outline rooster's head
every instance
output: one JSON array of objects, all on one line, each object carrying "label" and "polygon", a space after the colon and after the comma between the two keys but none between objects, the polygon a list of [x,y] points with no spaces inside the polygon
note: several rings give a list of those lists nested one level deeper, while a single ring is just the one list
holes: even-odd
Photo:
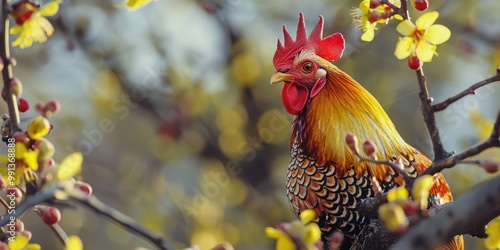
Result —
[{"label": "rooster's head", "polygon": [[301,13],[299,19],[295,42],[283,25],[284,40],[284,44],[278,39],[277,49],[274,55],[273,63],[277,71],[273,75],[271,79],[271,83],[285,82],[282,92],[282,100],[285,107],[288,112],[294,115],[298,114],[305,106],[308,101],[316,96],[326,84],[326,78],[327,72],[324,68],[326,61],[333,61],[339,59],[342,55],[344,48],[344,40],[342,34],[336,33],[322,39],[323,27],[323,17],[319,15],[319,22],[307,38],[303,14]]}]

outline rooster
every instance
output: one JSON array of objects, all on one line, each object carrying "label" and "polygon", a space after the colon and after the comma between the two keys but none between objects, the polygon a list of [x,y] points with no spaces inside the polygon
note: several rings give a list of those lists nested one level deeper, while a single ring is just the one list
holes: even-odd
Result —
[{"label": "rooster", "polygon": [[[319,15],[319,21],[308,37],[302,12],[299,18],[295,41],[283,25],[284,44],[278,39],[277,49],[273,58],[273,63],[277,71],[271,77],[271,84],[283,82],[282,99],[285,109],[294,116],[291,137],[291,155],[288,168],[286,186],[290,207],[297,217],[304,209],[313,209],[317,216],[315,220],[321,228],[324,241],[333,231],[341,231],[345,236],[341,249],[350,249],[354,239],[368,219],[357,210],[357,204],[364,199],[376,195],[372,189],[372,180],[377,180],[384,192],[396,187],[405,185],[404,179],[388,166],[362,162],[351,150],[345,142],[345,137],[349,132],[365,140],[369,140],[377,147],[376,158],[394,160],[398,158],[403,159],[405,165],[404,169],[411,176],[416,176],[432,164],[431,160],[403,140],[389,117],[375,98],[355,80],[330,62],[341,58],[344,48],[344,38],[339,32],[323,38],[323,17]],[[453,201],[448,184],[440,173],[434,176],[435,183],[430,192],[429,201],[430,206]],[[463,249],[463,238],[457,235],[439,249]]]}]

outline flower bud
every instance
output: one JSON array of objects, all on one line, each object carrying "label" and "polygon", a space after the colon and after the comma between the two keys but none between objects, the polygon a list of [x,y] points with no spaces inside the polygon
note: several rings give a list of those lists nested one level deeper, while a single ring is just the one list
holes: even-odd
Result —
[{"label": "flower bud", "polygon": [[381,2],[381,0],[370,0],[370,9],[376,8],[376,7],[380,6]]},{"label": "flower bud", "polygon": [[408,226],[408,221],[406,216],[402,208],[398,205],[394,203],[385,203],[380,206],[378,211],[379,217],[384,223],[389,230],[396,232],[404,232]]},{"label": "flower bud", "polygon": [[401,157],[398,157],[394,162],[394,163],[399,169],[404,170],[404,165],[403,161]]},{"label": "flower bud", "polygon": [[499,162],[497,158],[491,157],[481,161],[482,166],[485,170],[486,172],[491,173],[495,173],[498,171],[499,167]]},{"label": "flower bud", "polygon": [[27,100],[23,98],[19,98],[18,101],[18,110],[23,113],[27,111],[29,108],[29,104]]},{"label": "flower bud", "polygon": [[387,200],[390,202],[398,200],[406,200],[409,196],[409,194],[406,188],[402,187],[398,187],[390,190],[389,191],[387,194]]},{"label": "flower bud", "polygon": [[45,224],[50,225],[58,224],[61,219],[61,215],[60,211],[56,207],[48,206],[41,206],[39,209],[42,216],[42,220]]},{"label": "flower bud", "polygon": [[499,249],[500,247],[500,217],[497,217],[497,218],[493,220],[487,225],[486,230],[486,234],[488,235],[484,242],[487,248],[490,249]]},{"label": "flower bud", "polygon": [[357,145],[358,141],[356,136],[350,133],[348,133],[345,139],[347,144],[351,150],[352,152],[357,153]]},{"label": "flower bud", "polygon": [[305,209],[307,210],[302,211],[300,215],[300,219],[303,224],[305,225],[312,221],[315,217],[316,219],[316,214],[314,210],[310,209]]},{"label": "flower bud", "polygon": [[376,152],[376,148],[374,144],[370,141],[368,140],[363,143],[363,151],[367,156],[371,156]]},{"label": "flower bud", "polygon": [[423,63],[423,62],[418,59],[418,57],[414,56],[410,56],[408,59],[408,64],[409,68],[414,70],[418,70],[422,67]]},{"label": "flower bud", "polygon": [[339,231],[336,231],[332,233],[328,240],[330,244],[330,249],[340,249],[340,247],[342,244],[344,240],[344,234]]},{"label": "flower bud", "polygon": [[413,199],[421,205],[421,209],[426,209],[428,205],[428,199],[430,190],[434,184],[434,177],[430,175],[424,175],[417,178],[414,183],[411,191]]},{"label": "flower bud", "polygon": [[20,232],[24,231],[24,224],[21,220],[17,219],[15,223],[15,230],[16,232]]},{"label": "flower bud", "polygon": [[368,20],[370,23],[374,23],[378,21],[380,18],[380,16],[375,12],[371,10],[370,10],[367,15]]},{"label": "flower bud", "polygon": [[55,152],[55,148],[54,146],[48,139],[44,138],[39,138],[41,139],[36,140],[34,144],[34,149],[39,151],[38,152],[37,161],[44,164],[50,160],[53,156]]},{"label": "flower bud", "polygon": [[85,182],[80,181],[76,181],[74,186],[83,192],[88,196],[92,196],[91,195],[93,191],[93,190],[90,184],[89,184]]},{"label": "flower bud", "polygon": [[223,244],[219,244],[212,248],[211,250],[234,250],[234,248],[231,244],[227,243],[221,243]]},{"label": "flower bud", "polygon": [[10,83],[10,87],[11,93],[15,95],[16,97],[20,97],[21,96],[23,91],[23,87],[21,81],[17,78],[13,78]]},{"label": "flower bud", "polygon": [[[60,103],[58,101],[52,100],[45,104],[45,108],[46,116],[50,116],[54,115],[60,111]],[[48,113],[50,114],[47,114]]]},{"label": "flower bud", "polygon": [[49,121],[45,118],[41,116],[36,116],[38,117],[33,118],[28,125],[27,132],[29,137],[34,140],[38,139],[46,135],[47,135],[50,130],[50,125]]},{"label": "flower bud", "polygon": [[425,11],[429,7],[429,3],[428,0],[412,0],[411,2],[413,7],[417,10],[420,11]]}]

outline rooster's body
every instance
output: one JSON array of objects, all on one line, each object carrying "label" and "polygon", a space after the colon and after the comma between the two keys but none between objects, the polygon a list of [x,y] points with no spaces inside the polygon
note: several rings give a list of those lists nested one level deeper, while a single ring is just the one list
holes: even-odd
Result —
[{"label": "rooster's body", "polygon": [[[322,39],[323,21],[322,17],[310,35],[306,36],[304,21],[301,13],[297,31],[297,37],[294,41],[284,27],[284,46],[279,40],[273,63],[277,70],[270,83],[285,82],[282,94],[283,103],[287,111],[295,116],[292,129],[291,142],[291,153],[286,186],[291,208],[297,216],[305,209],[314,209],[317,215],[316,221],[321,228],[325,237],[336,231],[344,232],[345,238],[342,248],[347,250],[367,220],[357,209],[357,205],[362,199],[374,196],[372,185],[372,178],[377,180],[384,192],[405,184],[403,178],[387,166],[360,162],[345,142],[345,137],[349,132],[364,140],[371,140],[378,150],[376,154],[378,159],[394,160],[399,157],[405,160],[405,170],[412,176],[416,176],[431,165],[431,161],[404,141],[398,133],[393,123],[375,98],[353,79],[330,62],[340,58],[344,48],[344,42],[342,35],[337,33]],[[441,174],[436,174],[435,183],[430,193],[430,206],[451,201],[452,197],[448,185]],[[461,238],[455,237],[444,249],[463,249]]]}]

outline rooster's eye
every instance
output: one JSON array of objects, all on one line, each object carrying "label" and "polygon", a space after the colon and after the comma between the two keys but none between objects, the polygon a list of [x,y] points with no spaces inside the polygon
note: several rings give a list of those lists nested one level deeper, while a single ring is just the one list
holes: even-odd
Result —
[{"label": "rooster's eye", "polygon": [[313,66],[311,62],[305,62],[302,66],[302,70],[306,73],[308,73],[312,71],[313,70]]}]

